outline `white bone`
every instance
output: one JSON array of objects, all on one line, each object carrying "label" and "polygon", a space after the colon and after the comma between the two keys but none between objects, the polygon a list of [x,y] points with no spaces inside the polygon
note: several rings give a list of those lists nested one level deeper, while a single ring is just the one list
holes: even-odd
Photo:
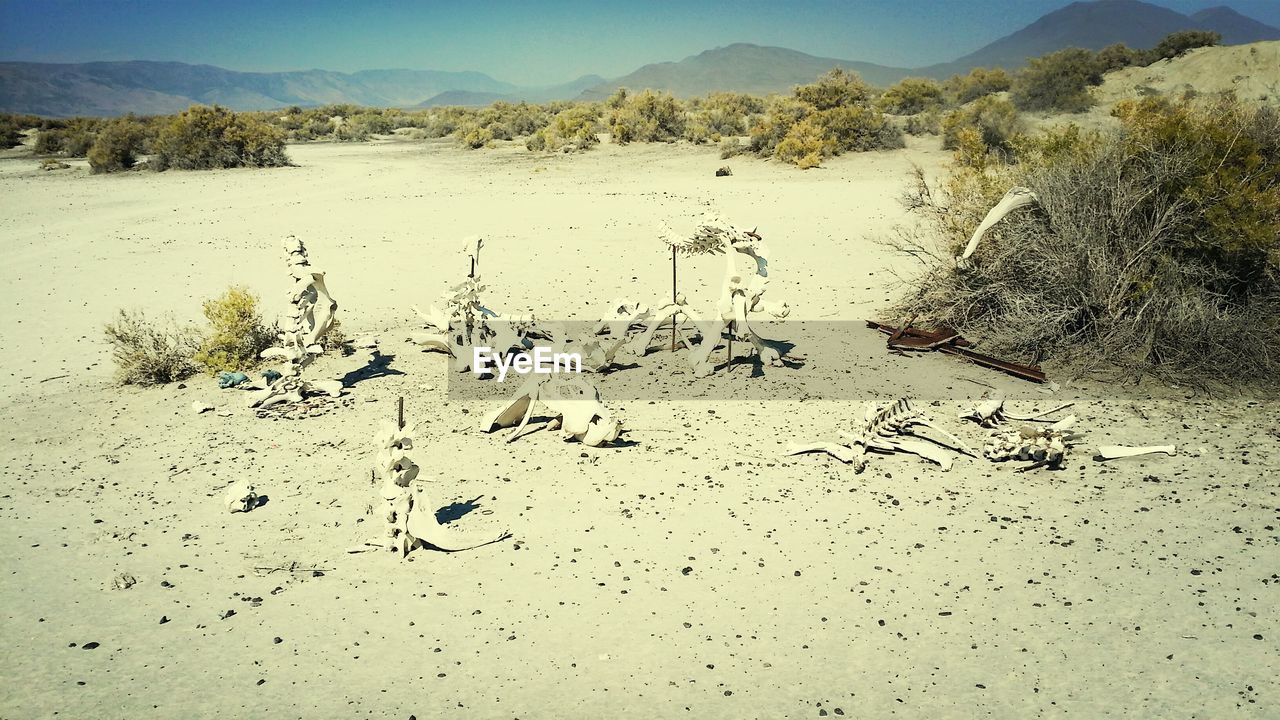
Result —
[{"label": "white bone", "polygon": [[1014,187],[990,210],[978,227],[962,253],[956,260],[967,260],[975,252],[982,237],[995,225],[1012,212],[1020,208],[1039,203],[1039,198],[1033,191],[1024,187]]},{"label": "white bone", "polygon": [[1132,447],[1122,446],[1098,446],[1098,455],[1104,459],[1115,459],[1132,457],[1149,454],[1164,453],[1173,457],[1176,453],[1176,445],[1171,445],[1157,446]]}]

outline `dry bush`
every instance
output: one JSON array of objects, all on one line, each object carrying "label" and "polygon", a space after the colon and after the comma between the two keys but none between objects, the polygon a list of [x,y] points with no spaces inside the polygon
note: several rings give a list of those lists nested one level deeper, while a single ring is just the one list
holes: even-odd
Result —
[{"label": "dry bush", "polygon": [[117,379],[121,384],[152,385],[180,381],[197,373],[198,366],[193,357],[201,341],[200,332],[193,327],[176,325],[171,319],[161,323],[150,322],[141,311],[128,312],[121,310],[115,321],[105,326],[105,332],[117,369]]},{"label": "dry bush", "polygon": [[797,86],[793,92],[796,99],[818,110],[822,110],[866,104],[870,100],[871,89],[856,72],[836,68],[822,75],[814,84]]},{"label": "dry bush", "polygon": [[747,134],[752,118],[765,111],[765,100],[759,97],[740,93],[721,92],[712,94],[689,102],[684,135],[685,139],[696,144],[709,141],[720,142],[723,138],[741,136]]},{"label": "dry bush", "polygon": [[288,165],[284,132],[256,117],[236,113],[218,106],[194,106],[163,123],[152,145],[152,155],[150,165],[154,170],[175,169],[211,169],[247,166],[254,167],[267,167]]},{"label": "dry bush", "polygon": [[1089,92],[1090,87],[1101,84],[1103,72],[1095,52],[1078,48],[1069,48],[1029,60],[1028,66],[1015,76],[1011,89],[1011,98],[1018,109],[1029,111],[1048,111],[1081,112],[1091,107],[1094,101]]},{"label": "dry bush", "polygon": [[876,106],[883,112],[899,115],[915,115],[943,105],[943,87],[934,80],[923,78],[905,78],[889,88],[877,99]]},{"label": "dry bush", "polygon": [[939,135],[942,131],[942,115],[938,110],[934,109],[911,116],[906,119],[903,125],[904,132],[912,136],[933,135]]},{"label": "dry bush", "polygon": [[835,144],[824,127],[816,116],[811,115],[792,126],[783,139],[775,148],[774,157],[781,161],[793,164],[802,169],[807,169],[819,166],[823,159],[835,154]]},{"label": "dry bush", "polygon": [[749,132],[751,150],[762,156],[772,156],[777,147],[795,125],[813,112],[813,107],[792,97],[775,97],[770,98],[767,102],[765,114],[752,125]]},{"label": "dry bush", "polygon": [[668,93],[659,93],[649,90],[629,96],[624,88],[614,94],[606,103],[610,109],[606,124],[614,142],[620,144],[632,142],[668,142],[679,138],[684,134],[685,113],[679,102]]},{"label": "dry bush", "polygon": [[721,140],[719,147],[721,159],[729,159],[746,153],[750,151],[750,146],[742,144],[737,137],[729,137]]},{"label": "dry bush", "polygon": [[946,114],[940,122],[944,148],[954,150],[963,148],[972,153],[972,140],[976,137],[986,151],[1007,154],[1012,148],[1012,141],[1027,130],[1013,103],[1003,97],[985,96],[961,108]]},{"label": "dry bush", "polygon": [[954,75],[943,83],[944,98],[947,105],[952,106],[964,105],[985,96],[1009,90],[1011,86],[1011,80],[1006,71],[1000,68],[989,69],[985,68],[975,68],[966,75]]},{"label": "dry bush", "polygon": [[[908,282],[912,290],[895,311],[957,328],[995,354],[1023,361],[1059,360],[1083,372],[1102,370],[1135,378],[1147,375],[1208,386],[1226,382],[1273,382],[1280,378],[1280,125],[1280,114],[1223,100],[1210,106],[1144,101],[1121,107],[1122,130],[1106,135],[1069,128],[1018,141],[1017,163],[976,169],[958,164],[942,188],[928,187],[919,176],[911,201],[926,219],[922,229],[901,231],[892,244],[924,261],[926,272]],[[1029,187],[1041,197],[1042,209],[1015,212],[989,232],[968,265],[953,260],[989,208],[1014,184]]]},{"label": "dry bush", "polygon": [[458,126],[454,134],[461,146],[471,149],[478,149],[488,146],[495,138],[493,132],[487,127],[480,125],[476,120],[469,120]]},{"label": "dry bush", "polygon": [[260,353],[274,344],[278,332],[264,323],[259,310],[257,297],[242,287],[232,287],[219,297],[206,300],[203,306],[203,313],[209,323],[210,329],[193,358],[212,375],[225,371],[238,371],[252,368],[260,364]]},{"label": "dry bush", "polygon": [[93,144],[87,153],[88,162],[93,173],[106,173],[124,171],[132,168],[135,164],[138,156],[142,151],[147,129],[142,124],[131,119],[125,118],[109,122],[98,132]]},{"label": "dry bush", "polygon": [[526,147],[531,151],[584,151],[599,143],[599,121],[601,114],[600,106],[593,104],[580,104],[565,108],[556,114],[547,125],[530,136],[526,142]]}]

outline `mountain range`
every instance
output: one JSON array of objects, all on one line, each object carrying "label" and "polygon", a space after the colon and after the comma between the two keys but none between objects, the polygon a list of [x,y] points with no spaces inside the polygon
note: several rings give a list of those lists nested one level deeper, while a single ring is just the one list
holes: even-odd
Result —
[{"label": "mountain range", "polygon": [[720,90],[763,94],[786,91],[834,67],[853,69],[873,84],[884,86],[908,76],[943,78],[978,67],[1019,68],[1030,58],[1072,46],[1096,50],[1116,42],[1147,49],[1171,32],[1194,29],[1218,31],[1227,45],[1280,39],[1280,31],[1223,6],[1186,15],[1138,0],[1098,0],[1074,3],[1041,17],[1030,25],[951,62],[912,69],[810,55],[790,49],[741,43],[709,50],[679,61],[648,64],[625,76],[609,80],[593,75],[555,86],[520,87],[480,73],[397,69],[344,73],[322,70],[252,73],[174,62],[131,61],[67,64],[0,62],[0,110],[52,116],[174,113],[196,103],[223,105],[240,111],[342,103],[379,107],[424,107],[446,105],[485,105],[500,100],[541,102],[558,99],[601,99],[619,87],[650,88],[688,97]]}]

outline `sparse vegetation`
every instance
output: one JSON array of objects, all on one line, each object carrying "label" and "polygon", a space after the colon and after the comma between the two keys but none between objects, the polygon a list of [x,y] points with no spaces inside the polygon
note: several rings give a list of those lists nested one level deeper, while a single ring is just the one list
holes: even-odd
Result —
[{"label": "sparse vegetation", "polygon": [[106,325],[105,332],[117,370],[117,379],[120,383],[145,386],[179,381],[190,377],[198,371],[198,366],[193,357],[200,344],[200,333],[194,327],[178,325],[170,319],[162,322],[152,322],[140,311],[130,312],[121,310],[115,321]]},{"label": "sparse vegetation", "polygon": [[[991,352],[1030,362],[1056,358],[1082,370],[1118,369],[1135,378],[1147,373],[1185,382],[1264,381],[1280,372],[1280,235],[1280,113],[1223,99],[1210,104],[1145,99],[1121,104],[1116,111],[1122,128],[1113,134],[1086,133],[1072,127],[1018,140],[1013,164],[958,165],[940,189],[920,183],[912,199],[928,220],[925,236],[904,230],[895,243],[925,261],[927,271],[911,283],[915,290],[897,309],[981,338]],[[1010,186],[1030,187],[1042,199],[1043,211],[1014,213],[990,232],[967,267],[952,260],[980,220]],[[927,237],[942,238],[935,248]]]},{"label": "sparse vegetation", "polygon": [[980,145],[980,152],[1010,153],[1014,139],[1026,130],[1014,104],[1005,98],[988,95],[949,113],[940,120],[944,148],[954,150],[964,147],[969,154],[975,152],[974,141]]},{"label": "sparse vegetation", "polygon": [[1011,90],[1011,98],[1018,109],[1029,111],[1048,111],[1081,112],[1088,109],[1094,103],[1088,88],[1102,83],[1103,72],[1094,53],[1078,48],[1070,48],[1033,59],[1014,79]]},{"label": "sparse vegetation", "polygon": [[285,150],[285,133],[255,116],[235,113],[219,106],[194,106],[162,124],[152,148],[151,167],[156,170],[175,169],[211,169],[247,166],[254,167],[269,167],[288,165],[288,159]]},{"label": "sparse vegetation", "polygon": [[601,114],[599,106],[592,104],[581,104],[566,108],[555,115],[547,125],[531,135],[526,142],[527,149],[534,151],[561,151],[585,150],[599,143],[598,125]]},{"label": "sparse vegetation", "polygon": [[1009,90],[1012,82],[1010,76],[1002,68],[975,68],[966,75],[954,75],[943,84],[944,97],[948,106],[964,105],[985,96]]},{"label": "sparse vegetation", "polygon": [[201,365],[212,375],[225,371],[239,371],[256,367],[260,362],[260,353],[274,344],[278,332],[264,323],[259,310],[257,297],[242,287],[232,287],[219,297],[206,300],[203,306],[203,313],[209,324],[209,332],[203,339],[194,355],[194,360]]}]

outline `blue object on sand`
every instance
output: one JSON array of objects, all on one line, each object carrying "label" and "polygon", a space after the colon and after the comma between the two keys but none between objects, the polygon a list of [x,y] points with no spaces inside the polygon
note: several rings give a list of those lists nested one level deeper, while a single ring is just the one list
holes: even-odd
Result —
[{"label": "blue object on sand", "polygon": [[263,377],[267,382],[269,384],[273,383],[277,380],[283,376],[277,370],[268,369],[262,373]]},{"label": "blue object on sand", "polygon": [[245,374],[241,372],[221,372],[218,376],[218,384],[220,388],[224,389],[237,386],[248,381],[249,377]]}]

